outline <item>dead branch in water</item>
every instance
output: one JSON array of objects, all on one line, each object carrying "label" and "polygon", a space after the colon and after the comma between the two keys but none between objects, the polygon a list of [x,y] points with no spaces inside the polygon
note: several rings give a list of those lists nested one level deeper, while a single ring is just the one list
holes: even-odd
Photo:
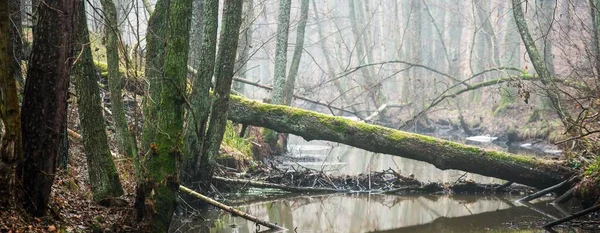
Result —
[{"label": "dead branch in water", "polygon": [[598,211],[600,210],[600,204],[598,205],[596,205],[589,208],[576,213],[570,216],[551,222],[543,226],[545,228],[551,228],[555,226],[569,221],[587,214]]},{"label": "dead branch in water", "polygon": [[335,192],[348,192],[347,190],[339,189],[322,188],[314,187],[298,187],[279,184],[264,182],[250,180],[240,179],[234,179],[222,177],[213,177],[213,180],[233,184],[240,185],[244,185],[261,188],[273,188],[282,190],[286,191],[297,192],[330,192],[328,193]]},{"label": "dead branch in water", "polygon": [[180,185],[179,190],[197,198],[207,203],[225,211],[261,225],[277,230],[287,230],[287,229],[272,223],[263,220],[251,215],[247,213],[226,205],[216,201],[212,199],[194,191],[184,186]]}]

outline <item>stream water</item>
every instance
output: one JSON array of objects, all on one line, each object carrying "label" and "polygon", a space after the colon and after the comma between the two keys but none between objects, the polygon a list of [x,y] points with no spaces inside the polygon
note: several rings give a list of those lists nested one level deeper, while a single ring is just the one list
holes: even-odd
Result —
[{"label": "stream water", "polygon": [[[449,196],[433,195],[404,196],[369,194],[330,194],[332,195],[303,196],[280,198],[269,198],[251,201],[246,204],[237,204],[236,207],[253,215],[285,227],[291,232],[321,233],[364,232],[414,233],[437,232],[453,233],[474,232],[544,232],[535,226],[554,218],[565,217],[561,211],[542,199],[528,207],[515,202],[520,196],[497,196],[455,195]],[[210,215],[211,220],[207,222],[190,218],[186,221],[179,222],[171,232],[205,232],[246,233],[257,232],[266,228],[257,227],[254,223],[218,210],[212,210],[202,216]],[[587,232],[582,230],[561,229],[558,232]]]},{"label": "stream water", "polygon": [[[533,209],[514,202],[520,196],[460,195],[445,196],[441,195],[428,195],[406,196],[370,194],[339,194],[314,196],[274,197],[259,194],[244,203],[229,197],[236,207],[258,217],[283,226],[293,232],[359,232],[543,232],[533,225],[552,219],[564,217],[563,213],[543,199],[534,204]],[[376,154],[363,150],[335,143],[319,141],[306,142],[299,137],[290,136],[290,153],[284,159],[280,159],[280,166],[300,167],[322,170],[332,174],[344,174],[353,175],[383,170],[391,168],[406,176],[412,175],[421,182],[454,182],[462,176],[480,183],[501,183],[501,180],[458,171],[442,171],[426,163],[383,154]],[[204,222],[184,213],[178,224],[170,230],[174,232],[209,232],[228,232],[235,233],[256,232],[265,228],[259,228],[253,223],[220,211],[209,211],[211,225],[199,224]]]}]

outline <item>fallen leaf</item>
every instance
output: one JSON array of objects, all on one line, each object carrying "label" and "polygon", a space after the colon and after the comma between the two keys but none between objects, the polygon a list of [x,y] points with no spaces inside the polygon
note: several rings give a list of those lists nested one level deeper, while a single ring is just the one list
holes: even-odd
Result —
[{"label": "fallen leaf", "polygon": [[56,227],[53,225],[48,226],[48,229],[46,229],[50,232],[52,232],[56,231]]}]

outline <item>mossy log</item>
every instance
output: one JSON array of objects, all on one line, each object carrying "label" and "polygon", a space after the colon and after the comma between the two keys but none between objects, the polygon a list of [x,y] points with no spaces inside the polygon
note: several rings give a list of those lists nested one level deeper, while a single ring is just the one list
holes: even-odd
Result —
[{"label": "mossy log", "polygon": [[561,162],[541,159],[498,151],[488,150],[421,135],[350,120],[340,117],[336,117],[291,107],[261,103],[236,96],[231,96],[231,103],[228,116],[230,120],[244,124],[258,126],[272,129],[282,133],[288,133],[300,136],[307,140],[324,140],[341,143],[373,152],[387,154],[412,159],[429,163],[442,170],[455,169],[510,181],[538,188],[545,188],[559,183],[569,178],[577,172]]},{"label": "mossy log", "polygon": [[[134,93],[138,95],[144,95],[144,91],[146,87],[146,81],[141,77],[144,77],[144,72],[136,71],[132,69],[129,70],[128,75],[126,75],[127,70],[123,69],[119,69],[119,74],[124,78],[123,85],[125,89],[129,92]],[[102,78],[107,79],[108,77],[108,65],[104,62],[94,61],[94,65],[100,74]]]}]

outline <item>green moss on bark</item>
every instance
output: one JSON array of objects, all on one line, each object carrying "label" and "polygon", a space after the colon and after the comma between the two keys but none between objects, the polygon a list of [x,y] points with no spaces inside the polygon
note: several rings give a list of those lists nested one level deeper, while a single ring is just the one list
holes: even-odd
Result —
[{"label": "green moss on bark", "polygon": [[150,197],[153,202],[157,212],[152,221],[152,232],[167,232],[175,206],[175,202],[179,183],[179,171],[178,166],[181,160],[183,123],[186,83],[187,61],[188,57],[190,20],[192,12],[192,0],[171,0],[168,9],[169,13],[164,64],[163,66],[164,74],[161,85],[160,102],[156,107],[158,116],[155,145],[158,153],[150,153],[146,165],[148,172],[148,180],[155,185],[154,190],[155,195]]},{"label": "green moss on bark", "polygon": [[327,140],[342,143],[374,152],[389,154],[426,162],[432,164],[441,169],[452,169],[461,170],[512,181],[536,187],[546,187],[560,182],[575,172],[571,169],[558,162],[535,159],[527,156],[521,156],[499,151],[491,151],[425,136],[373,125],[286,106],[266,104],[248,100],[237,96],[231,96],[232,103],[230,109],[229,119],[235,122],[269,128],[280,132],[298,135],[308,140]]},{"label": "green moss on bark", "polygon": [[123,77],[119,71],[119,51],[118,46],[119,34],[117,18],[117,11],[113,1],[111,0],[101,0],[103,10],[106,23],[105,31],[106,33],[106,44],[107,60],[108,78],[112,116],[116,134],[116,139],[119,145],[120,152],[128,156],[133,157],[137,150],[137,145],[130,140],[132,136],[126,119],[122,93],[123,85]]}]

